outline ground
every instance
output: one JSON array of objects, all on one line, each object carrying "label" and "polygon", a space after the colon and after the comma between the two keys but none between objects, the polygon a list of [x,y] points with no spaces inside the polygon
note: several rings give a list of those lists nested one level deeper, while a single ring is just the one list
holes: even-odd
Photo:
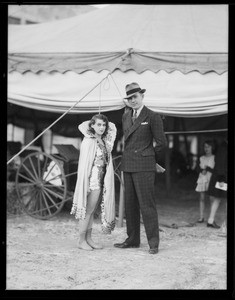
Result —
[{"label": "ground", "polygon": [[[99,218],[95,223],[93,229],[93,236],[95,241],[99,241],[104,245],[102,250],[85,251],[77,248],[78,224],[67,208],[49,220],[39,220],[24,214],[7,214],[7,272],[6,285],[8,290],[94,290],[103,289],[107,290],[117,289],[122,290],[133,289],[174,290],[227,290],[227,284],[227,262],[226,251],[227,238],[220,236],[220,229],[207,228],[205,223],[201,224],[195,223],[198,217],[198,196],[191,185],[183,188],[178,180],[177,189],[171,190],[167,195],[159,187],[157,203],[160,227],[160,245],[158,254],[152,255],[148,253],[148,246],[143,225],[141,223],[141,248],[121,249],[112,247],[115,242],[122,242],[126,237],[125,218],[122,227],[116,227],[110,236],[102,233]],[[216,221],[220,225],[225,217],[225,207],[224,203],[220,206]],[[206,216],[208,215],[209,201],[206,210]]]}]

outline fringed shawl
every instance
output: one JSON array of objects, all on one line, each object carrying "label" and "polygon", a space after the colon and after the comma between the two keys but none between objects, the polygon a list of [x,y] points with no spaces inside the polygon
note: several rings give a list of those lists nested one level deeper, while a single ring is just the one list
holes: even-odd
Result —
[{"label": "fringed shawl", "polygon": [[[95,136],[90,132],[88,127],[89,121],[86,121],[79,125],[79,130],[84,134],[84,138],[81,144],[77,175],[77,180],[74,193],[73,200],[73,204],[71,214],[74,214],[76,219],[84,219],[86,215],[87,198],[89,191],[89,179],[91,172],[93,161],[94,161],[97,147],[97,142]],[[104,184],[102,192],[101,209],[101,219],[102,229],[104,233],[111,233],[115,226],[115,199],[114,176],[114,172],[111,152],[113,148],[113,146],[116,136],[116,129],[115,125],[111,122],[109,122],[109,128],[107,134],[103,139],[108,153],[108,162],[104,179]]]}]

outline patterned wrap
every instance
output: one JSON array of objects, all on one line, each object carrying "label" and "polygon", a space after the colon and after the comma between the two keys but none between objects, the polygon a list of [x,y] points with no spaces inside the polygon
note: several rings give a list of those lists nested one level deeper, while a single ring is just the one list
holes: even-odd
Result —
[{"label": "patterned wrap", "polygon": [[[86,215],[87,196],[90,191],[90,181],[93,164],[97,153],[97,141],[95,137],[89,130],[89,121],[86,121],[79,125],[79,130],[84,134],[84,138],[81,144],[79,161],[78,165],[77,180],[74,193],[71,214],[74,214],[76,219],[84,219]],[[112,122],[109,122],[109,128],[107,134],[103,139],[107,152],[107,160],[106,171],[103,180],[103,186],[101,206],[101,221],[102,229],[104,233],[111,233],[115,226],[115,200],[114,177],[114,173],[111,150],[112,151],[117,132],[116,127]]]}]

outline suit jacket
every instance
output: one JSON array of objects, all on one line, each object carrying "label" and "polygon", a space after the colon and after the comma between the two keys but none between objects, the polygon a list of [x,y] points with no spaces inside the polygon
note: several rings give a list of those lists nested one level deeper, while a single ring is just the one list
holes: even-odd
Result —
[{"label": "suit jacket", "polygon": [[[124,136],[124,150],[121,163],[121,170],[125,172],[155,171],[158,154],[166,145],[166,139],[163,128],[163,123],[160,115],[156,113],[144,106],[134,124],[132,124],[132,109],[123,114],[122,121]],[[156,143],[155,149],[153,146],[153,139]]]}]

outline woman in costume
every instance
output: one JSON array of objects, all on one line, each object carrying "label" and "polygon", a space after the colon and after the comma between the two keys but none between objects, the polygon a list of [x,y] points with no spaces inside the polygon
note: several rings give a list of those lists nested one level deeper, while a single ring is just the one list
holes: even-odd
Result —
[{"label": "woman in costume", "polygon": [[114,178],[114,173],[111,153],[116,136],[116,128],[114,124],[108,121],[107,117],[101,114],[98,114],[93,116],[90,121],[86,121],[79,125],[78,127],[84,136],[80,149],[80,153],[78,166],[77,179],[73,199],[73,204],[71,214],[74,214],[76,219],[79,219],[79,235],[78,248],[86,250],[101,249],[102,246],[94,242],[91,237],[94,214],[97,207],[99,199],[101,195],[101,219],[102,229],[104,233],[111,233],[115,226],[115,201]]}]

